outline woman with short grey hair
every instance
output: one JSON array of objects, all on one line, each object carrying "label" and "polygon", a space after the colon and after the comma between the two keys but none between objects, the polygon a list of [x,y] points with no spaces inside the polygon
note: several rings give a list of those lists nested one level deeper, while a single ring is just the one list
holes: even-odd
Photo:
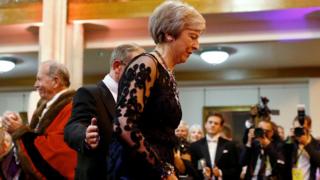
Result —
[{"label": "woman with short grey hair", "polygon": [[178,172],[174,169],[174,155],[173,151],[177,141],[175,134],[175,130],[178,126],[182,116],[176,83],[173,73],[175,65],[186,62],[193,51],[199,48],[198,38],[205,28],[205,20],[199,12],[189,5],[176,1],[166,1],[156,8],[150,17],[149,24],[149,30],[153,39],[156,44],[154,51],[140,55],[131,62],[127,67],[119,83],[119,95],[116,110],[116,116],[114,124],[114,129],[116,136],[115,142],[111,144],[111,161],[109,165],[109,172],[112,179],[177,179]]}]

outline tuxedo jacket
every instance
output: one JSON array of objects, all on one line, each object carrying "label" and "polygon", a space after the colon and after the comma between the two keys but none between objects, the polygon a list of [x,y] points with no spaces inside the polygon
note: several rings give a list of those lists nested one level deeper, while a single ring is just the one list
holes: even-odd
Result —
[{"label": "tuxedo jacket", "polygon": [[[65,134],[64,136],[65,140],[70,147],[77,151],[78,158],[78,162],[76,170],[75,179],[83,180],[88,179],[106,179],[106,160],[108,152],[108,145],[111,139],[113,118],[115,114],[115,101],[110,91],[102,81],[94,87],[83,87],[78,89],[73,100],[73,108],[71,117],[65,128]],[[97,148],[93,150],[88,147],[85,142],[85,134],[87,127],[91,124],[91,120],[93,117],[97,117],[97,123],[100,139],[99,143]]]},{"label": "tuxedo jacket", "polygon": [[[239,156],[238,151],[236,145],[232,142],[221,137],[219,137],[217,144],[217,146],[215,160],[214,164],[222,171],[223,176],[223,180],[236,180],[240,178],[240,172],[241,168],[239,162]],[[190,149],[192,160],[193,165],[197,168],[198,167],[198,163],[200,159],[205,159],[207,167],[212,167],[212,163],[210,159],[210,157],[208,145],[206,138],[206,136],[198,141],[195,142],[191,144]],[[199,170],[199,175],[201,178],[202,172],[202,170]]]}]

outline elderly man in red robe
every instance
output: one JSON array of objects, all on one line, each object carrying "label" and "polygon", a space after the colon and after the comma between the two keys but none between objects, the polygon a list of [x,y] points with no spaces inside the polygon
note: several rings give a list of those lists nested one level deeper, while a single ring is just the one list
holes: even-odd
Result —
[{"label": "elderly man in red robe", "polygon": [[74,179],[74,172],[76,165],[76,152],[68,147],[65,143],[63,131],[64,127],[71,115],[72,101],[75,91],[68,89],[70,84],[68,71],[65,66],[54,61],[46,61],[41,64],[36,78],[35,87],[39,93],[41,98],[33,115],[29,125],[24,125],[19,115],[13,112],[6,112],[3,116],[3,126],[11,135],[15,144],[12,151],[15,164],[21,169],[20,178],[31,179]]}]

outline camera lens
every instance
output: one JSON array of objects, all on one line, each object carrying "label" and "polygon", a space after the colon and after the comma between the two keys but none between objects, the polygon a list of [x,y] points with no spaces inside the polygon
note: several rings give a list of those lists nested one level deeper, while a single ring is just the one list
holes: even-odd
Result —
[{"label": "camera lens", "polygon": [[264,130],[261,128],[255,128],[254,132],[254,136],[257,138],[261,138],[264,137]]},{"label": "camera lens", "polygon": [[298,127],[294,129],[294,134],[296,137],[300,137],[305,134],[304,129],[305,128],[299,127]]}]

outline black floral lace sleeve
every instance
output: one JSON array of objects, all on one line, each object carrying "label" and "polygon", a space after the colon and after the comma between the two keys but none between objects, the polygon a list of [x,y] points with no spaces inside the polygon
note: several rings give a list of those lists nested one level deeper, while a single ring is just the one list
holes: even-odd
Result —
[{"label": "black floral lace sleeve", "polygon": [[121,79],[119,85],[119,90],[118,101],[116,111],[116,117],[114,129],[117,136],[131,148],[145,158],[149,163],[154,164],[158,163],[159,161],[156,154],[146,140],[139,126],[140,120],[152,88],[156,79],[157,75],[157,62],[149,56],[144,55],[141,56],[128,66]]}]

